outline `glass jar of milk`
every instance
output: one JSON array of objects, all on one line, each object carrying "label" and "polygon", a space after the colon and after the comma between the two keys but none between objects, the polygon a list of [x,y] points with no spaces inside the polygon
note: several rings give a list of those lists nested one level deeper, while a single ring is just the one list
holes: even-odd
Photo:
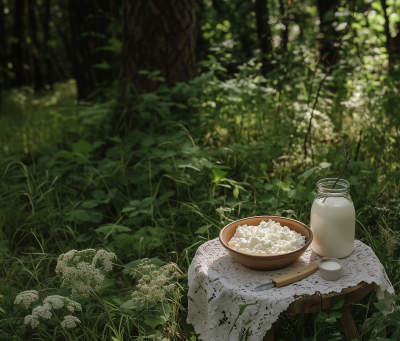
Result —
[{"label": "glass jar of milk", "polygon": [[311,221],[310,226],[313,233],[312,249],[317,254],[324,257],[343,258],[351,254],[354,248],[355,226],[355,209],[350,194],[350,184],[345,180],[340,179],[333,190],[332,188],[337,179],[331,178],[327,178],[317,181],[317,196],[313,203],[311,211]]}]

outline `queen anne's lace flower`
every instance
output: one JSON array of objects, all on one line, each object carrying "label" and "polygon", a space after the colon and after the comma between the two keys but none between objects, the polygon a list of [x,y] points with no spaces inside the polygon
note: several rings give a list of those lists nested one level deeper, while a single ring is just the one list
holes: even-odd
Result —
[{"label": "queen anne's lace flower", "polygon": [[31,315],[27,315],[24,319],[24,324],[30,324],[32,328],[36,328],[39,324],[39,321],[38,316]]},{"label": "queen anne's lace flower", "polygon": [[110,262],[114,259],[116,259],[116,257],[115,253],[108,252],[104,250],[100,249],[102,250],[98,250],[94,257],[92,261],[92,265],[95,266],[97,262],[102,262],[105,271],[109,271],[112,270],[112,262]]},{"label": "queen anne's lace flower", "polygon": [[76,327],[76,321],[77,323],[81,323],[81,322],[77,317],[69,315],[65,315],[67,316],[64,316],[64,320],[61,322],[61,326],[65,328],[72,328]]},{"label": "queen anne's lace flower", "polygon": [[[53,295],[45,298],[42,306],[37,306],[32,310],[32,314],[25,317],[24,322],[25,324],[29,324],[32,328],[36,328],[40,324],[39,318],[43,319],[48,320],[52,318],[52,309],[60,309],[64,307],[71,312],[77,311],[81,311],[82,309],[80,304],[65,297],[57,295]],[[64,317],[64,321],[61,323],[63,327],[68,328],[72,328],[76,326],[75,322],[80,322],[78,318],[68,315]]]},{"label": "queen anne's lace flower", "polygon": [[31,303],[37,301],[39,298],[38,291],[34,290],[28,290],[30,291],[25,291],[18,294],[15,299],[14,304],[19,304],[21,303],[25,305],[26,309],[28,309],[29,308]]},{"label": "queen anne's lace flower", "polygon": [[24,322],[26,324],[30,324],[32,328],[36,328],[39,324],[39,316],[43,319],[51,319],[52,315],[51,311],[52,307],[49,303],[44,303],[43,306],[39,306],[34,308],[32,311],[32,315],[29,315],[25,317]]},{"label": "queen anne's lace flower", "polygon": [[138,266],[138,271],[140,277],[138,281],[137,290],[132,293],[132,299],[134,302],[141,301],[145,301],[149,303],[156,302],[164,302],[167,298],[167,294],[171,294],[175,287],[175,283],[169,283],[180,275],[177,270],[178,268],[176,264],[172,263],[166,265],[155,271],[155,265],[150,263],[150,259],[143,259]]},{"label": "queen anne's lace flower", "polygon": [[45,303],[49,303],[52,307],[54,309],[59,309],[63,307],[64,307],[71,312],[78,311],[82,311],[81,305],[78,303],[65,297],[57,295],[53,295],[45,298],[43,302]]},{"label": "queen anne's lace flower", "polygon": [[[100,269],[95,267],[96,263],[103,263],[103,269],[109,272],[112,268],[111,260],[116,258],[115,254],[102,250],[97,251],[91,249],[81,251],[73,250],[59,256],[56,271],[62,275],[62,286],[68,286],[72,287],[72,296],[75,297],[80,295],[88,297],[91,291],[99,291],[104,280],[105,276],[101,273]],[[88,258],[96,251],[91,263],[84,261],[84,259]]]}]

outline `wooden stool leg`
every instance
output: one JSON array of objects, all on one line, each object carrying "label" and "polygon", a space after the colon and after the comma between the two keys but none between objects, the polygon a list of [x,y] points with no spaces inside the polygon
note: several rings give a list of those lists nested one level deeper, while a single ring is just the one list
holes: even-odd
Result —
[{"label": "wooden stool leg", "polygon": [[342,314],[341,318],[338,319],[338,324],[339,328],[345,335],[348,341],[350,341],[354,339],[361,341],[361,337],[359,335],[352,316],[351,313],[350,306],[346,306],[338,310]]},{"label": "wooden stool leg", "polygon": [[273,322],[271,329],[269,329],[263,339],[263,341],[274,341],[274,333],[275,325]]}]

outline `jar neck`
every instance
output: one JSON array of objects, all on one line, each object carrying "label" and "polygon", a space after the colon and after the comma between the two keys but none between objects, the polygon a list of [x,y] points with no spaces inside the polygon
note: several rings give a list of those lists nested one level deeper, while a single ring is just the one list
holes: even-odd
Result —
[{"label": "jar neck", "polygon": [[[317,185],[317,193],[318,197],[346,197],[346,198],[350,197],[350,186],[349,182],[343,179],[339,179],[337,182],[337,178],[326,178],[318,181],[316,187]],[[336,186],[333,188],[334,184]]]}]

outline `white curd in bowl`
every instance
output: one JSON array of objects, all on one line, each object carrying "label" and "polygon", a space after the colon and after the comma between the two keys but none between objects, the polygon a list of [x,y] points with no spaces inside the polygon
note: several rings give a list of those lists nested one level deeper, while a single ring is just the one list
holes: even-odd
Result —
[{"label": "white curd in bowl", "polygon": [[275,222],[270,219],[268,222],[263,221],[262,220],[258,226],[249,226],[246,224],[238,227],[234,235],[228,243],[228,245],[239,251],[257,255],[272,255],[290,252],[298,249],[305,245],[306,241],[303,235],[290,229],[286,226],[281,226],[279,222]]}]

